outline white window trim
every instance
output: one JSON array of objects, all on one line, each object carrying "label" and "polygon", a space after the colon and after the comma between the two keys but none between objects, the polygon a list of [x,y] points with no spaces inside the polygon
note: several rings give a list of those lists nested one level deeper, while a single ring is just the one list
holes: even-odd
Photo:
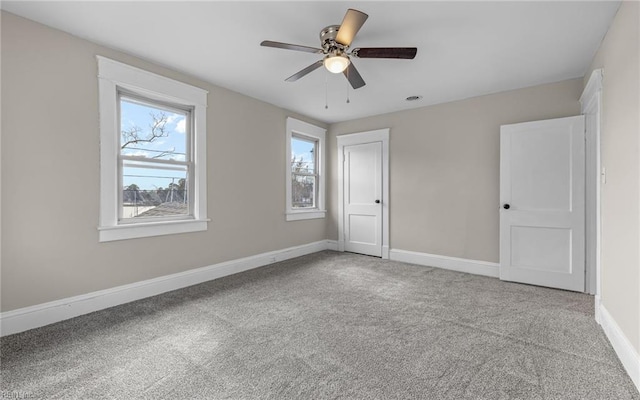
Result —
[{"label": "white window trim", "polygon": [[[97,56],[98,67],[100,126],[100,203],[99,242],[190,232],[203,231],[207,229],[206,168],[206,112],[208,91],[130,66],[101,56]],[[119,126],[117,100],[118,89],[124,89],[149,99],[193,107],[193,161],[195,165],[192,181],[195,186],[194,195],[193,215],[190,219],[119,224],[118,219],[118,182]]]},{"label": "white window trim", "polygon": [[[289,116],[286,121],[286,153],[287,157],[286,168],[286,221],[325,218],[326,214],[325,205],[325,167],[324,158],[326,130],[311,124],[296,119]],[[318,144],[317,162],[318,182],[316,207],[312,209],[306,209],[302,210],[293,208],[291,196],[292,195],[291,180],[292,175],[291,162],[291,141],[294,134],[299,136],[306,137],[317,140]]]}]

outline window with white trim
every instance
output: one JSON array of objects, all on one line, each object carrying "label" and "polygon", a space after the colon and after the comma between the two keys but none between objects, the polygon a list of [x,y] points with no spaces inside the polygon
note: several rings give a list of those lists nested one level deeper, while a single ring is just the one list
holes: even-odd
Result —
[{"label": "window with white trim", "polygon": [[108,241],[206,230],[208,220],[206,214],[206,114],[207,92],[199,88],[98,56],[99,82],[101,157],[101,195],[99,241]]},{"label": "window with white trim", "polygon": [[324,196],[324,170],[323,155],[326,130],[299,120],[288,117],[286,125],[287,160],[286,183],[286,221],[306,219],[324,218],[326,213],[324,207],[325,201]]}]

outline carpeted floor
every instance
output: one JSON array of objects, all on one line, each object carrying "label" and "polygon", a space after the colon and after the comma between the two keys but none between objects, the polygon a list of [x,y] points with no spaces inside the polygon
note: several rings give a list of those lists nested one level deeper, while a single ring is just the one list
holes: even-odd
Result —
[{"label": "carpeted floor", "polygon": [[325,251],[106,310],[1,339],[1,395],[20,393],[36,398],[113,399],[329,399],[640,399],[639,395],[593,317],[593,297],[581,294],[503,282],[490,278],[394,262],[358,255]]}]

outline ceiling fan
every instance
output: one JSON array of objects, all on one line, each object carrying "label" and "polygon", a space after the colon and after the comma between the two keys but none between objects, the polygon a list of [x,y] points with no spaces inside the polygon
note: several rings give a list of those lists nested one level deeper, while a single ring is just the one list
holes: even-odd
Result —
[{"label": "ceiling fan", "polygon": [[354,9],[348,9],[340,25],[330,25],[321,30],[320,34],[321,48],[317,48],[266,40],[261,42],[261,46],[278,48],[320,54],[324,55],[323,59],[317,61],[286,79],[287,83],[295,81],[324,65],[326,69],[333,73],[343,73],[353,88],[358,89],[366,84],[352,62],[350,57],[359,58],[413,59],[418,51],[416,47],[372,48],[355,48],[349,52],[349,48],[355,36],[369,16],[364,13]]}]

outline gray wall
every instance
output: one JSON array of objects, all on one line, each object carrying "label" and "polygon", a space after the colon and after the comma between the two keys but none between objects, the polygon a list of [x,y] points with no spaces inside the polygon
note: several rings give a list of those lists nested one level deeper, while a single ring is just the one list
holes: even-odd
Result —
[{"label": "gray wall", "polygon": [[[2,11],[1,31],[2,41],[2,202],[2,254],[1,311],[7,311],[261,253],[326,239],[325,220],[285,222],[285,117],[293,114],[279,108],[100,46]],[[99,147],[97,75],[96,53],[208,90],[208,215],[212,219],[206,232],[102,243],[98,243],[99,187]]]},{"label": "gray wall", "polygon": [[593,69],[604,68],[601,138],[601,165],[606,168],[606,184],[601,185],[601,287],[601,301],[639,354],[640,352],[640,63],[639,59],[640,45],[640,4],[636,2],[623,2],[585,77],[585,85]]},{"label": "gray wall", "polygon": [[337,135],[390,127],[390,248],[492,262],[499,262],[499,139],[500,125],[514,123],[578,115],[580,111],[578,100],[582,90],[582,78],[447,103],[330,125],[328,143],[330,153],[328,164],[331,168],[329,176],[331,184],[328,196],[328,207],[331,212],[327,232],[330,239],[337,239],[337,170],[336,165]]}]

